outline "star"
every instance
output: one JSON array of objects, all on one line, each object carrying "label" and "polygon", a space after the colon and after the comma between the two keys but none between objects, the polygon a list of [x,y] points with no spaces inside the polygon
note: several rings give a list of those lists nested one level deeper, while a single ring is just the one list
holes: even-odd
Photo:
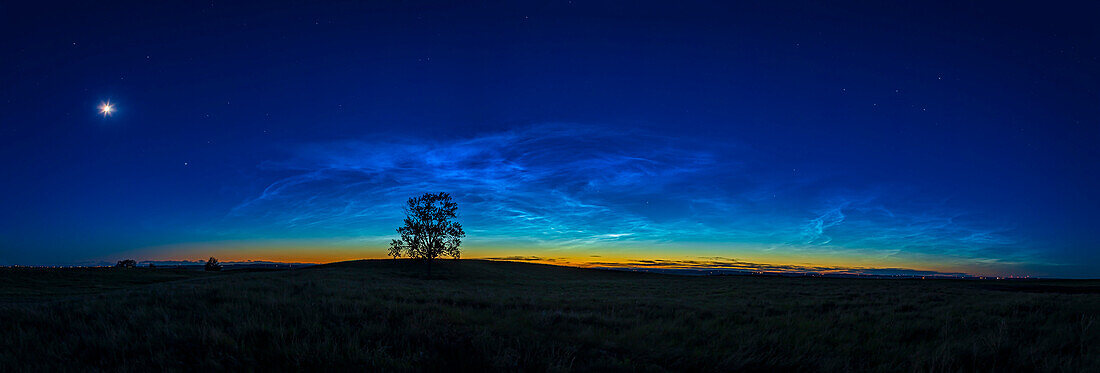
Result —
[{"label": "star", "polygon": [[114,108],[112,104],[108,101],[101,103],[100,107],[99,107],[101,115],[102,113],[105,119],[107,117],[113,114]]}]

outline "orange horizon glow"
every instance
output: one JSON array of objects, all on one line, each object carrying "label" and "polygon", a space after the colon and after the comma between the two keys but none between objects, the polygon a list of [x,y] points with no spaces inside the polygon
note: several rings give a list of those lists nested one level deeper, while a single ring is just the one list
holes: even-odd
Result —
[{"label": "orange horizon glow", "polygon": [[[583,253],[566,252],[539,248],[525,249],[490,247],[472,247],[464,250],[463,259],[476,259],[535,263],[584,268],[624,268],[726,270],[761,273],[856,273],[860,271],[894,269],[951,273],[963,273],[975,276],[1008,276],[1010,273],[920,261],[876,260],[863,257],[840,255],[814,257],[810,256],[744,251],[734,254],[737,259],[719,257],[712,251],[700,250],[692,255],[686,255],[681,251],[655,249],[622,251],[609,249],[590,249]],[[302,240],[298,241],[233,241],[198,243],[152,247],[130,252],[123,255],[141,261],[196,261],[214,257],[223,262],[270,262],[320,264],[367,259],[387,259],[385,248],[364,246],[361,242],[351,241],[325,242]],[[109,262],[118,258],[100,258]]]}]

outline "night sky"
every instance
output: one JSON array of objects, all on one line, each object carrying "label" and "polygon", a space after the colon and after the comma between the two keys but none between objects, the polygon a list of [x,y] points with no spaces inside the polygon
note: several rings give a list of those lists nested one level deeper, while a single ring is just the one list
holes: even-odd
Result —
[{"label": "night sky", "polygon": [[[450,4],[267,3],[262,9],[220,2],[0,4],[0,207],[0,265],[108,264],[120,259],[191,260],[215,256],[224,261],[257,260],[315,262],[384,257],[406,198],[426,192],[448,191],[456,198],[467,235],[463,256],[597,266],[715,267],[780,271],[1100,277],[1100,241],[1097,228],[1100,191],[1100,8],[1068,3],[943,2],[818,4],[798,3],[569,2]],[[114,110],[106,117],[99,107],[109,100]]]}]

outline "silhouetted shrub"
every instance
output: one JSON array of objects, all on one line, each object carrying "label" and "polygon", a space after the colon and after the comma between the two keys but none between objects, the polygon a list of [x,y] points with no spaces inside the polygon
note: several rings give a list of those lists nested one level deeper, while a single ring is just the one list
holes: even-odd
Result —
[{"label": "silhouetted shrub", "polygon": [[125,268],[135,268],[137,264],[136,260],[131,259],[127,259],[125,260],[121,260],[117,262],[116,267]]},{"label": "silhouetted shrub", "polygon": [[210,257],[206,263],[205,266],[205,270],[208,271],[219,271],[222,269],[222,265],[218,262],[216,258],[212,257]]}]

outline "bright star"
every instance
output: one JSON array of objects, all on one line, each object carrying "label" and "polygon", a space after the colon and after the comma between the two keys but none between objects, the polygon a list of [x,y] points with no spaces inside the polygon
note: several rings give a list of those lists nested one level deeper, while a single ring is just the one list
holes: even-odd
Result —
[{"label": "bright star", "polygon": [[110,116],[114,110],[114,108],[112,104],[108,101],[102,103],[99,108],[104,117]]}]

